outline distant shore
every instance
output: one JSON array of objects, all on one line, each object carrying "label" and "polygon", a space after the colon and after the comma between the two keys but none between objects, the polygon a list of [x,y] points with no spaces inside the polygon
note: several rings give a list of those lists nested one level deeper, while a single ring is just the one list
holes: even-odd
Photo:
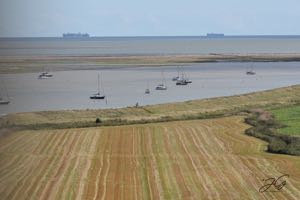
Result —
[{"label": "distant shore", "polygon": [[262,54],[209,54],[205,55],[201,54],[195,55],[125,55],[111,56],[107,55],[95,56],[32,56],[4,56],[0,57],[0,74],[17,73],[39,72],[46,68],[51,71],[85,70],[91,70],[116,68],[139,67],[153,67],[173,65],[185,65],[198,63],[219,62],[291,62],[300,61],[300,53],[284,54],[270,54],[264,53]]}]

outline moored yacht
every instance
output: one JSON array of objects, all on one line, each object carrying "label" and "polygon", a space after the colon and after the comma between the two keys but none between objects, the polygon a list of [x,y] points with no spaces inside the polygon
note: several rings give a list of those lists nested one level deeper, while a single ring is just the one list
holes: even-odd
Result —
[{"label": "moored yacht", "polygon": [[177,76],[172,78],[172,81],[178,81],[180,79],[179,74],[179,67],[177,67],[178,76],[177,74]]},{"label": "moored yacht", "polygon": [[10,102],[9,98],[10,100],[7,89],[4,83],[3,81],[3,83],[4,89],[6,93],[5,97],[6,95],[6,98],[1,95],[0,96],[0,105],[3,105],[11,103]]},{"label": "moored yacht", "polygon": [[186,78],[186,76],[183,72],[181,78],[178,79],[176,83],[176,85],[187,85],[188,83],[192,83],[192,81],[190,79]]},{"label": "moored yacht", "polygon": [[188,85],[188,83],[192,83],[192,80],[191,80],[187,78],[186,80],[185,78],[185,81]]},{"label": "moored yacht", "polygon": [[51,74],[48,72],[42,72],[38,77],[39,79],[43,79],[52,78],[53,76],[53,74]]},{"label": "moored yacht", "polygon": [[156,90],[167,90],[167,86],[164,85],[164,84],[160,84],[156,86]]},{"label": "moored yacht", "polygon": [[253,68],[253,62],[251,66],[249,70],[248,68],[246,71],[246,75],[255,75],[256,73]]},{"label": "moored yacht", "polygon": [[187,80],[181,80],[183,79],[179,80],[176,82],[176,85],[186,85],[189,84],[185,81]]},{"label": "moored yacht", "polygon": [[98,92],[99,93],[93,94],[91,97],[90,95],[90,99],[104,99],[105,97],[106,96],[102,95]]},{"label": "moored yacht", "polygon": [[97,93],[92,95],[91,97],[90,95],[90,99],[105,99],[105,95],[102,95],[100,92],[100,76],[98,73],[98,86]]},{"label": "moored yacht", "polygon": [[9,100],[5,100],[2,98],[0,98],[0,104],[3,105],[11,103],[10,102]]},{"label": "moored yacht", "polygon": [[250,70],[245,73],[248,75],[255,75],[257,73],[255,71],[251,70]]},{"label": "moored yacht", "polygon": [[165,84],[165,79],[163,73],[163,71],[161,72],[162,76],[162,83],[161,83],[156,86],[156,90],[167,90],[167,86]]},{"label": "moored yacht", "polygon": [[150,94],[149,83],[147,83],[147,87],[145,91],[145,94]]}]

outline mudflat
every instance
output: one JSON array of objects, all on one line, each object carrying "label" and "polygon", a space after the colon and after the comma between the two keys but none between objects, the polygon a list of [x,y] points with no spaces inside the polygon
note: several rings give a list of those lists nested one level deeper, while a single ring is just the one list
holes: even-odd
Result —
[{"label": "mudflat", "polygon": [[203,55],[205,54],[181,55],[132,55],[128,56],[126,55],[120,56],[116,55],[108,56],[101,55],[101,56],[45,56],[0,56],[0,73],[14,73],[35,72],[39,72],[46,67],[52,71],[54,71],[100,69],[130,67],[149,66],[158,67],[162,65],[180,65],[205,62],[250,62],[265,62],[288,61],[300,61],[300,54],[297,53],[285,54],[258,53],[260,54],[211,54]]}]

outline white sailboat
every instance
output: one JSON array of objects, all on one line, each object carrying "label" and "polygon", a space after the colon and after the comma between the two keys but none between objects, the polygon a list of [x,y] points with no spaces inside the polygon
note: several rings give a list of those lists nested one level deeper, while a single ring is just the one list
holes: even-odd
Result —
[{"label": "white sailboat", "polygon": [[253,62],[251,66],[249,70],[248,68],[246,71],[246,75],[255,75],[256,73],[253,68]]},{"label": "white sailboat", "polygon": [[172,81],[176,81],[180,80],[179,71],[179,67],[177,67],[178,76],[177,74],[177,76],[172,78]]},{"label": "white sailboat", "polygon": [[180,78],[176,81],[176,85],[186,85],[190,83],[192,83],[192,82],[183,71],[182,74],[181,78]]},{"label": "white sailboat", "polygon": [[157,85],[156,88],[156,90],[167,90],[167,86],[165,84],[165,79],[163,73],[163,71],[161,72],[162,76],[162,83]]},{"label": "white sailboat", "polygon": [[145,91],[145,94],[150,94],[149,83],[147,83],[147,87]]},{"label": "white sailboat", "polygon": [[3,83],[4,88],[6,95],[5,93],[5,97],[1,95],[0,98],[0,105],[6,105],[10,103],[10,102],[9,98],[10,100],[7,89],[4,83],[3,81]]},{"label": "white sailboat", "polygon": [[98,73],[98,86],[97,93],[92,95],[91,97],[90,95],[90,99],[105,99],[105,95],[102,95],[100,92],[100,76]]},{"label": "white sailboat", "polygon": [[54,75],[50,73],[44,69],[44,72],[40,73],[42,74],[39,74],[38,78],[41,79],[46,79],[54,77],[52,76]]}]

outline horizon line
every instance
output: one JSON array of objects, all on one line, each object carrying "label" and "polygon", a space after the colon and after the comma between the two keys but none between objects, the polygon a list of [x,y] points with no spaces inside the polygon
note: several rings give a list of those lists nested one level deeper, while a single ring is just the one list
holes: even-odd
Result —
[{"label": "horizon line", "polygon": [[[232,34],[228,35],[225,34],[223,36],[219,36],[213,37],[215,36],[199,35],[126,35],[128,36],[124,35],[106,36],[102,36],[90,35],[89,37],[85,37],[79,38],[81,37],[75,38],[63,38],[61,33],[61,36],[11,36],[7,36],[1,37],[0,35],[0,39],[20,39],[25,38],[23,39],[29,38],[53,38],[72,39],[80,39],[99,38],[133,38],[152,37],[193,37],[216,38],[237,37],[300,37],[300,34],[283,34],[285,35],[279,34],[252,34],[230,35]],[[210,34],[222,34],[224,33],[207,33]]]}]

